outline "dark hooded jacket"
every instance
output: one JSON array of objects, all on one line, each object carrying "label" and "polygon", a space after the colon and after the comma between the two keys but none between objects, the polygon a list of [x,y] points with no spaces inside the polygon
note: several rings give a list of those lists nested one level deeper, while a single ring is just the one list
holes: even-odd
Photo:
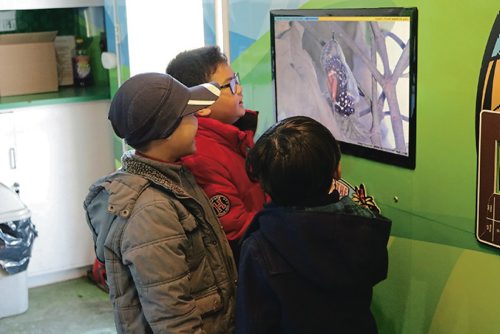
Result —
[{"label": "dark hooded jacket", "polygon": [[237,333],[322,333],[377,333],[376,323],[370,309],[373,286],[386,278],[388,267],[387,245],[391,224],[389,220],[355,204],[350,198],[345,197],[341,200],[321,207],[307,208],[286,208],[269,206],[256,216],[244,238],[239,269],[239,280],[237,290]]}]

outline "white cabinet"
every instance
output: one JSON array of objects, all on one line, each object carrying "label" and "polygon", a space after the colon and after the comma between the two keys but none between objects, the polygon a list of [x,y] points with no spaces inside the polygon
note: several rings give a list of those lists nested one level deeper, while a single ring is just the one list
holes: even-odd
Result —
[{"label": "white cabinet", "polygon": [[[49,283],[41,277],[90,265],[95,258],[93,242],[85,218],[83,203],[89,187],[96,179],[113,171],[114,167],[112,130],[107,119],[109,100],[79,103],[58,104],[14,109],[12,113],[5,113],[0,116],[11,115],[15,127],[16,168],[13,177],[20,185],[20,197],[32,212],[32,220],[38,231],[38,237],[35,239],[28,271],[28,280],[32,279],[32,286]],[[5,165],[5,156],[1,155],[0,164]]]},{"label": "white cabinet", "polygon": [[16,165],[16,152],[14,116],[12,112],[9,111],[0,113],[0,182],[10,187],[13,185]]},{"label": "white cabinet", "polygon": [[[99,83],[95,76],[95,85],[87,88],[60,87],[59,92],[0,98],[0,181],[10,187],[14,182],[19,183],[20,197],[31,211],[32,220],[38,231],[38,235],[33,244],[32,255],[28,268],[28,286],[35,286],[75,277],[90,265],[95,260],[94,247],[90,230],[87,225],[83,208],[83,201],[91,184],[100,177],[114,171],[113,132],[107,118],[109,107],[109,85],[106,72]],[[104,0],[0,0],[0,10],[25,10],[105,7]],[[85,28],[100,38],[99,30],[104,30],[99,20],[85,16]],[[108,36],[108,44],[113,45],[115,39]]]}]

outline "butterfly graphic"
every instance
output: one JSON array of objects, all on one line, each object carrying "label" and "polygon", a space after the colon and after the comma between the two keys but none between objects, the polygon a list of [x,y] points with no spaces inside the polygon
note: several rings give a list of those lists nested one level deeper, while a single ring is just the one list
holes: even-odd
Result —
[{"label": "butterfly graphic", "polygon": [[375,202],[373,197],[372,196],[368,196],[364,184],[360,184],[360,186],[359,187],[355,186],[354,189],[354,193],[352,196],[352,200],[359,205],[368,209],[378,214],[381,212],[379,208]]}]

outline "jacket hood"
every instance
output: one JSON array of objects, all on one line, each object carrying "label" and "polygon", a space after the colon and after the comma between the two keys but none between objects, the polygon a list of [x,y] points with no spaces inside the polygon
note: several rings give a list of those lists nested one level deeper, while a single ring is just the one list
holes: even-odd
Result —
[{"label": "jacket hood", "polygon": [[180,172],[183,167],[178,164],[172,164],[157,161],[138,155],[133,151],[128,151],[122,157],[122,169],[100,179],[91,186],[83,205],[87,215],[87,221],[92,231],[96,248],[96,256],[100,261],[104,261],[104,244],[114,221],[118,219],[128,219],[140,195],[151,184],[170,192],[179,199],[191,200],[190,196],[181,186]]},{"label": "jacket hood", "polygon": [[128,218],[134,206],[137,199],[144,189],[148,187],[149,181],[141,177],[119,171],[97,181],[90,187],[89,192],[84,202],[84,208],[86,212],[88,224],[92,231],[95,245],[96,256],[102,262],[104,262],[104,244],[113,223],[118,217]]},{"label": "jacket hood", "polygon": [[307,211],[294,209],[275,208],[263,210],[255,219],[251,230],[259,229],[264,237],[295,271],[313,283],[327,290],[340,287],[351,288],[361,284],[374,285],[386,278],[388,266],[387,244],[390,233],[391,222],[383,217],[371,218],[339,213]]}]

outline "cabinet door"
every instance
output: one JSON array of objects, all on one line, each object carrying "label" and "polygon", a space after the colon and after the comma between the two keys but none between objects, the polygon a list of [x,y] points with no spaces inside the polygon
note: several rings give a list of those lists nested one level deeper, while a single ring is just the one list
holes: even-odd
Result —
[{"label": "cabinet door", "polygon": [[16,150],[13,112],[5,112],[0,114],[0,182],[7,186],[11,187],[15,181],[16,161]]},{"label": "cabinet door", "polygon": [[17,172],[21,198],[32,212],[32,220],[38,231],[38,236],[34,242],[31,261],[28,267],[28,277],[74,269],[91,264],[95,257],[93,243],[83,210],[83,202],[89,187],[96,179],[113,171],[114,165],[112,142],[112,132],[107,116],[109,100],[92,102],[64,104],[16,109],[15,114],[17,149]]}]

